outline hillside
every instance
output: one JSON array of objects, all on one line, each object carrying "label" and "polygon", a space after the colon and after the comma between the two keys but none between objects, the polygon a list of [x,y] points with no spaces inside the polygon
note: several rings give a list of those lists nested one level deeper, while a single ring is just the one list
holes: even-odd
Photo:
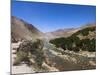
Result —
[{"label": "hillside", "polygon": [[71,35],[79,30],[78,28],[66,28],[64,29],[59,29],[55,31],[45,33],[45,36],[49,39],[53,39],[63,37],[67,37],[71,36]]},{"label": "hillside", "polygon": [[44,34],[37,29],[37,28],[30,24],[26,22],[21,19],[17,18],[14,16],[12,16],[11,19],[11,34],[12,42],[19,40],[25,39],[28,40],[34,40],[34,39],[42,36]]},{"label": "hillside", "polygon": [[83,29],[87,27],[90,27],[95,26],[95,23],[90,23],[92,24],[87,24],[82,26],[78,28],[68,28],[60,29],[50,32],[45,33],[45,37],[46,37],[50,40],[57,38],[64,37],[65,37],[65,38],[70,36],[78,31]]},{"label": "hillside", "polygon": [[57,46],[55,47],[60,47],[64,49],[64,50],[69,49],[67,50],[78,51],[82,50],[84,51],[88,51],[92,52],[90,51],[95,51],[95,46],[96,42],[95,44],[96,40],[96,26],[94,25],[90,25],[92,26],[87,26],[83,28],[82,28],[78,31],[70,36],[66,38],[64,37],[58,38],[51,40],[50,39],[50,43],[54,44],[55,45]]}]

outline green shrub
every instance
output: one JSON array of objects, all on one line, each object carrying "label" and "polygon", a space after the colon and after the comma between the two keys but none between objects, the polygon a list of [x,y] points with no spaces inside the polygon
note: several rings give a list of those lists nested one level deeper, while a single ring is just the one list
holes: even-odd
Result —
[{"label": "green shrub", "polygon": [[[89,52],[95,51],[95,46],[96,42],[95,44],[96,40],[95,38],[91,40],[89,39],[84,39],[80,40],[79,36],[78,38],[77,35],[82,34],[83,36],[87,36],[89,33],[89,31],[95,31],[96,28],[94,27],[88,27],[86,28],[85,28],[81,30],[80,30],[73,34],[69,37],[65,38],[61,37],[63,38],[58,38],[51,40],[50,39],[50,43],[54,44],[56,47],[60,47],[65,50],[67,49],[73,51],[77,52],[78,51],[81,49],[82,50],[87,51],[91,51]],[[73,45],[74,43],[74,47]]]},{"label": "green shrub", "polygon": [[28,53],[23,51],[18,51],[16,55],[17,55],[16,59],[15,60],[14,65],[17,65],[20,64],[23,60],[24,62],[28,60]]},{"label": "green shrub", "polygon": [[30,57],[32,59],[32,54],[33,55],[36,57],[34,58],[33,59],[35,59],[35,61],[38,67],[41,67],[44,59],[43,49],[42,51],[43,47],[43,41],[38,39],[36,42],[28,41],[23,42],[19,47],[17,51],[17,52],[16,56],[17,54],[16,60],[14,64],[17,65],[21,63],[22,61],[27,62],[32,64],[30,60],[29,62]]},{"label": "green shrub", "polygon": [[79,52],[79,47],[73,47],[73,51],[78,52]]}]

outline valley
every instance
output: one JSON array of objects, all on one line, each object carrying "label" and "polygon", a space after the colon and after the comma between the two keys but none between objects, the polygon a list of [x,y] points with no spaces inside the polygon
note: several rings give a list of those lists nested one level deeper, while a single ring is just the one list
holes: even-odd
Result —
[{"label": "valley", "polygon": [[[44,33],[42,32],[32,25],[27,23],[24,21],[13,16],[12,18],[11,33],[11,52],[12,74],[16,74],[31,73],[51,72],[65,71],[78,70],[84,70],[95,69],[96,67],[96,58],[95,41],[96,39],[95,24],[87,26],[80,28],[71,29],[57,30],[53,32]],[[90,49],[90,50],[87,49],[91,48]],[[88,40],[88,44],[87,42]]]}]

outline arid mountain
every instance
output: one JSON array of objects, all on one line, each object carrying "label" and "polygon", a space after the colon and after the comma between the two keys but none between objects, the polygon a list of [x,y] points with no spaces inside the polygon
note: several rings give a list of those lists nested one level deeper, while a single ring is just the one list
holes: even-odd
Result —
[{"label": "arid mountain", "polygon": [[78,28],[71,28],[59,29],[55,31],[45,33],[45,35],[49,40],[52,39],[63,37],[68,37],[77,32],[84,29],[84,28],[91,27],[95,27],[95,23],[93,24],[87,24],[82,26]]},{"label": "arid mountain", "polygon": [[90,25],[89,25],[82,27],[81,28],[79,31],[72,35],[75,35],[81,39],[81,40],[84,39],[96,39],[96,24],[92,24]]},{"label": "arid mountain", "polygon": [[48,39],[52,39],[56,38],[65,37],[71,36],[71,35],[79,30],[78,28],[70,28],[68,29],[61,29],[51,32],[49,32],[45,33],[46,37],[48,37]]},{"label": "arid mountain", "polygon": [[11,19],[11,33],[12,41],[17,40],[15,41],[23,39],[30,40],[34,40],[34,39],[42,36],[44,34],[41,32],[36,28],[32,25],[28,23],[27,23],[21,19],[19,19],[14,16],[12,16]]},{"label": "arid mountain", "polygon": [[92,25],[81,27],[80,28],[77,32],[73,33],[72,35],[68,37],[64,37],[56,38],[52,40],[50,40],[51,43],[55,45],[57,46],[55,47],[60,47],[64,49],[64,50],[68,49],[69,50],[76,51],[77,52],[81,50],[86,51],[90,51],[91,52],[96,51],[96,25],[94,25],[96,24]]},{"label": "arid mountain", "polygon": [[21,19],[18,18],[14,16],[12,16],[11,19],[11,33],[12,41],[22,39],[30,40],[34,40],[36,38],[44,37],[45,39],[45,37],[50,40],[51,39],[53,39],[63,37],[68,37],[75,33],[76,32],[87,27],[95,26],[95,24],[88,24],[83,26],[79,28],[72,28],[66,29],[68,28],[62,29],[60,29],[55,31],[44,33],[43,33],[40,31],[35,27],[33,25],[26,22]]},{"label": "arid mountain", "polygon": [[89,27],[95,27],[96,25],[96,23],[90,23],[85,25],[84,25],[79,28],[82,29]]}]

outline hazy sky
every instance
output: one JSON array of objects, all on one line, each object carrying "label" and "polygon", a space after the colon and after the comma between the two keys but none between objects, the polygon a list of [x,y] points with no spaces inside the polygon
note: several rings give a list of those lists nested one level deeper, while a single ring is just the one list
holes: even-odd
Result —
[{"label": "hazy sky", "polygon": [[12,1],[12,15],[24,20],[29,23],[32,24],[40,30],[40,31],[45,32],[54,31],[54,30],[66,28],[79,27],[82,25],[90,23],[95,23],[96,21],[96,8],[95,6],[91,6],[77,5],[61,4],[48,3],[32,2],[15,1]]}]

